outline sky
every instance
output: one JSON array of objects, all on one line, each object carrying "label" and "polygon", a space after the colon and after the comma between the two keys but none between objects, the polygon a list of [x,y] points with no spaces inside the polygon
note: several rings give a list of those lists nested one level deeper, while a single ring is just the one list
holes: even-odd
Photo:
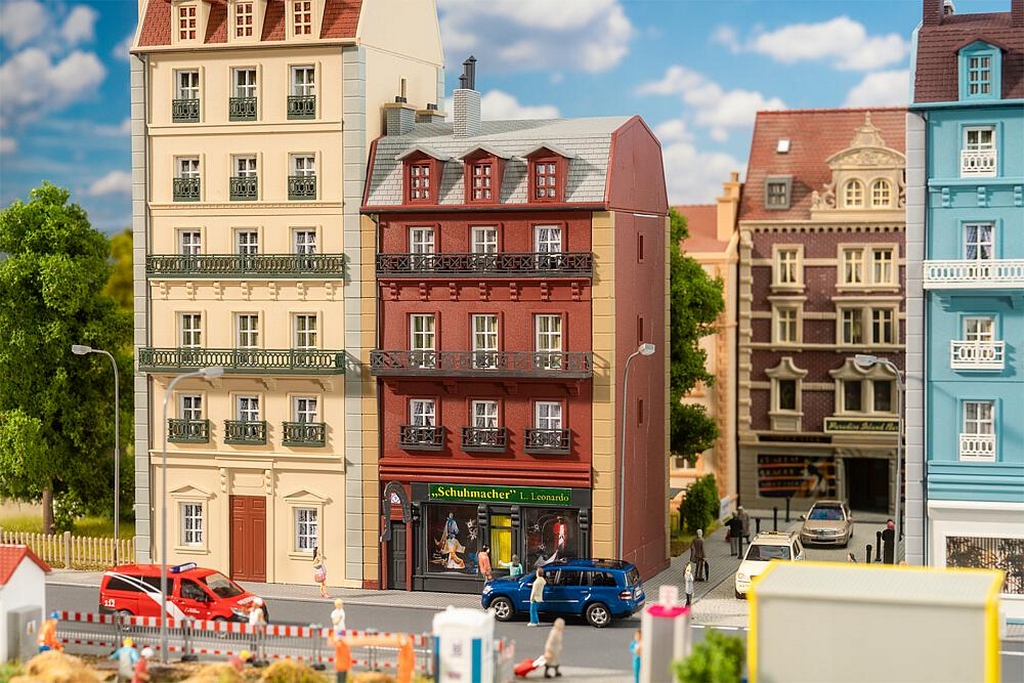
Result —
[{"label": "sky", "polygon": [[[624,115],[640,115],[661,141],[671,204],[713,203],[732,170],[744,176],[755,112],[762,110],[906,105],[908,96],[911,33],[920,21],[922,0],[437,0],[445,57],[447,94],[458,84],[462,61],[472,54],[478,60],[476,80],[485,120]],[[0,0],[0,205],[6,206],[46,180],[71,190],[73,200],[86,208],[94,227],[110,235],[131,226],[128,53],[139,17],[137,0]],[[956,0],[957,13],[1009,10],[1010,0]]]}]

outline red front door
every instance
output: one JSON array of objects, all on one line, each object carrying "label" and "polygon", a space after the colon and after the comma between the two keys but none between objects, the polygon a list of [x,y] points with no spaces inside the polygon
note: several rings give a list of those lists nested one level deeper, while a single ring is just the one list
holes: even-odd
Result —
[{"label": "red front door", "polygon": [[245,581],[266,582],[266,499],[262,497],[232,495],[230,499],[231,511],[231,565],[230,570],[231,578],[237,581]]}]

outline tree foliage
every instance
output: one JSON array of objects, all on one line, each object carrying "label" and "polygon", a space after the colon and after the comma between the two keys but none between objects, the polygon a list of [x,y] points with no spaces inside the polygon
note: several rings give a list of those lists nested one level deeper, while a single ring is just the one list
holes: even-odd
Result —
[{"label": "tree foliage", "polygon": [[693,534],[699,529],[706,529],[718,515],[720,504],[715,476],[712,473],[693,482],[688,488],[680,506],[680,518],[686,531]]},{"label": "tree foliage", "polygon": [[[96,355],[76,356],[69,350],[74,343],[110,351],[119,363],[121,405],[130,405],[132,368],[129,346],[132,334],[131,314],[102,292],[110,276],[110,246],[105,236],[91,227],[85,212],[76,204],[69,204],[70,192],[47,183],[31,191],[29,202],[16,201],[0,213],[0,313],[0,495],[19,500],[44,502],[44,528],[53,529],[53,497],[84,500],[89,511],[109,513],[112,508],[114,432],[112,370],[108,359]],[[128,420],[121,420],[122,434],[131,434]],[[120,413],[130,418],[130,409]]]},{"label": "tree foliage", "polygon": [[723,284],[719,278],[710,278],[697,261],[683,253],[681,244],[688,236],[686,218],[673,209],[670,212],[670,369],[669,386],[671,406],[670,444],[672,452],[693,460],[697,454],[712,447],[719,433],[717,425],[701,406],[683,404],[682,399],[700,382],[710,386],[715,379],[706,369],[707,353],[699,346],[700,339],[715,332],[715,321],[724,309]]},{"label": "tree foliage", "polygon": [[678,681],[682,683],[735,683],[741,679],[745,655],[744,642],[739,637],[725,635],[718,631],[708,629],[702,642],[696,644],[690,656],[685,659],[672,663]]},{"label": "tree foliage", "polygon": [[112,262],[112,271],[103,292],[111,297],[125,310],[130,312],[134,310],[133,295],[133,235],[130,227],[113,236],[110,241]]}]

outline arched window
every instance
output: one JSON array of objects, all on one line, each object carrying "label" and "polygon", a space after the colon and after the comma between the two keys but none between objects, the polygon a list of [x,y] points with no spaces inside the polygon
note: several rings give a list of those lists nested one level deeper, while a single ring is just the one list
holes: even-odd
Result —
[{"label": "arched window", "polygon": [[859,180],[854,179],[847,182],[844,189],[844,206],[848,208],[861,207],[864,205],[864,184]]},{"label": "arched window", "polygon": [[871,206],[877,208],[883,208],[891,206],[891,187],[889,181],[882,179],[878,179],[873,182],[871,188]]}]

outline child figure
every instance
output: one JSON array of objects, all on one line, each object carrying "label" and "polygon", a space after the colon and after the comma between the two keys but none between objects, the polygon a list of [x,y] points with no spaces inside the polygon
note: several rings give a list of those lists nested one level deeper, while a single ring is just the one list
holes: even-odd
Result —
[{"label": "child figure", "polygon": [[691,564],[687,562],[685,569],[684,576],[685,607],[691,607],[694,585],[694,578]]},{"label": "child figure", "polygon": [[636,629],[633,639],[630,644],[630,651],[632,655],[632,663],[633,667],[634,683],[639,683],[640,679],[641,662],[642,654],[642,633],[641,629]]},{"label": "child figure", "polygon": [[132,683],[148,683],[151,679],[148,669],[148,663],[154,652],[150,646],[144,646],[141,651],[139,659],[135,665]]},{"label": "child figure", "polygon": [[345,635],[346,627],[346,614],[343,606],[343,602],[341,598],[336,598],[334,602],[335,609],[331,612],[331,617],[333,628],[334,638],[340,638]]}]

